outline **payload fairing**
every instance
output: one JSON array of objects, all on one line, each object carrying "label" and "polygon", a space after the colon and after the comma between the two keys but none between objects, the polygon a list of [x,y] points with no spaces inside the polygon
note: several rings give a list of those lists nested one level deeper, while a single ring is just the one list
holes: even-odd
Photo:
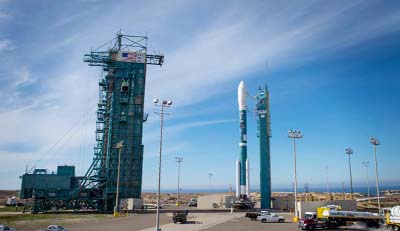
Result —
[{"label": "payload fairing", "polygon": [[247,157],[247,114],[246,116],[247,105],[246,98],[247,94],[245,85],[243,81],[241,81],[238,87],[238,97],[240,128],[240,141],[239,145],[240,149],[240,159],[238,158],[236,162],[236,196],[245,195],[250,196],[249,179],[249,163]]}]

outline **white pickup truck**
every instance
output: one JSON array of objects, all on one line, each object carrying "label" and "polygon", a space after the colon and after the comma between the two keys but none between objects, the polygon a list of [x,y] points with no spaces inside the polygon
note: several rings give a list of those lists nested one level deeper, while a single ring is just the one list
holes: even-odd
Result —
[{"label": "white pickup truck", "polygon": [[261,215],[257,217],[257,220],[259,220],[263,223],[270,222],[276,222],[281,223],[285,221],[285,218],[283,216],[279,216],[273,213],[271,213],[268,211],[261,211]]}]

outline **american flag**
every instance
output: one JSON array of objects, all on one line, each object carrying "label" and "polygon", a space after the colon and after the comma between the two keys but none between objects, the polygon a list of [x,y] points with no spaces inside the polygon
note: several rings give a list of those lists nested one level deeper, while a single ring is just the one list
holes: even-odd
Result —
[{"label": "american flag", "polygon": [[122,52],[122,53],[121,57],[122,61],[127,62],[138,62],[142,63],[144,62],[144,58],[142,53],[134,52]]}]

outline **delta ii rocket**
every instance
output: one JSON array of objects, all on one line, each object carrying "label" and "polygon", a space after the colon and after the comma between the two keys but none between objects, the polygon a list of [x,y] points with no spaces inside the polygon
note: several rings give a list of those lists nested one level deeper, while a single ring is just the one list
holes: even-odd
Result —
[{"label": "delta ii rocket", "polygon": [[240,130],[240,140],[239,144],[240,150],[240,156],[236,162],[236,197],[240,197],[242,195],[246,195],[249,197],[250,193],[249,184],[249,162],[247,158],[247,114],[246,116],[247,105],[246,98],[247,94],[245,85],[243,81],[241,81],[238,87],[238,98]]}]

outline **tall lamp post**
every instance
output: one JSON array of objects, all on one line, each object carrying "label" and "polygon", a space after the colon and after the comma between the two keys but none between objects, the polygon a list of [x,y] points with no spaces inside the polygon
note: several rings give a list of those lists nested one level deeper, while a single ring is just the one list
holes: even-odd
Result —
[{"label": "tall lamp post", "polygon": [[288,137],[292,139],[293,139],[293,146],[294,164],[294,199],[295,207],[294,222],[298,222],[298,216],[297,199],[297,175],[296,156],[296,144],[295,140],[298,139],[303,138],[303,136],[301,133],[301,131],[293,130],[289,130],[288,133]]},{"label": "tall lamp post", "polygon": [[177,197],[177,201],[176,206],[180,206],[179,195],[180,197],[180,165],[182,161],[183,163],[183,158],[181,157],[175,157],[176,161],[178,164],[178,186]]},{"label": "tall lamp post", "polygon": [[371,137],[370,142],[374,147],[374,155],[375,165],[376,183],[377,198],[378,202],[378,213],[380,213],[381,212],[380,197],[379,183],[378,170],[377,158],[376,155],[377,145],[380,145],[380,141],[373,137]]},{"label": "tall lamp post", "polygon": [[209,187],[211,192],[212,192],[211,181],[213,174],[211,173],[208,174],[209,178]]},{"label": "tall lamp post", "polygon": [[326,182],[327,196],[326,198],[329,198],[330,201],[330,196],[329,181],[329,168],[327,164],[326,169]]},{"label": "tall lamp post", "polygon": [[117,174],[117,178],[116,195],[115,204],[114,208],[114,212],[113,216],[116,217],[120,216],[119,215],[119,193],[120,175],[120,165],[121,155],[121,151],[123,147],[123,142],[122,140],[116,144],[116,148],[119,150],[118,153],[118,161]]},{"label": "tall lamp post", "polygon": [[370,189],[369,178],[368,169],[369,165],[369,161],[364,161],[361,163],[365,166],[366,170],[367,186],[368,198],[369,204],[370,202]]},{"label": "tall lamp post", "polygon": [[158,111],[154,113],[160,115],[160,138],[159,153],[159,157],[158,176],[158,187],[157,198],[157,202],[156,209],[157,207],[156,220],[156,231],[161,231],[160,224],[159,225],[160,215],[160,194],[161,174],[161,158],[162,150],[163,130],[163,123],[164,115],[168,115],[164,112],[164,108],[169,107],[173,104],[171,100],[163,100],[160,104],[158,99],[154,99],[153,102],[155,106],[157,106],[161,107],[161,111]]},{"label": "tall lamp post", "polygon": [[352,200],[353,198],[353,191],[352,176],[351,166],[350,155],[354,154],[353,153],[353,150],[350,148],[346,148],[345,150],[347,155],[348,155],[349,162],[349,166],[350,180],[350,194]]}]

